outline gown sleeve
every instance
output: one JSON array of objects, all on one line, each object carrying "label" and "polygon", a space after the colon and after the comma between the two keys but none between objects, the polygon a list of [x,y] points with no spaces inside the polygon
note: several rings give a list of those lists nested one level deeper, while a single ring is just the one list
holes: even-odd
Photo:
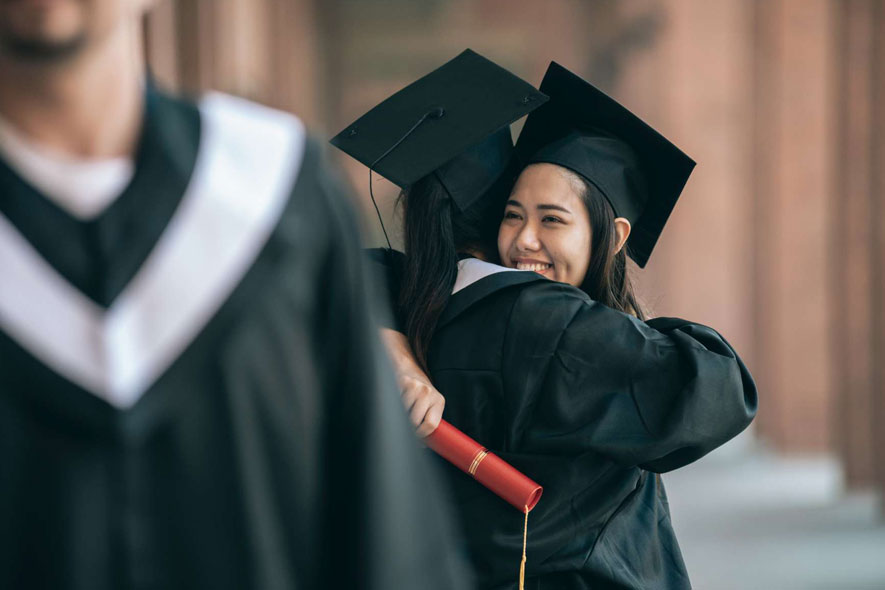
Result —
[{"label": "gown sleeve", "polygon": [[468,587],[466,569],[454,545],[453,522],[441,496],[441,488],[407,421],[390,367],[383,353],[371,312],[365,260],[358,243],[359,231],[348,198],[334,175],[326,174],[320,180],[325,211],[318,216],[329,229],[329,241],[318,283],[325,294],[316,317],[319,327],[315,333],[325,384],[324,459],[321,540],[324,547],[319,587],[375,589],[402,588],[435,589]]},{"label": "gown sleeve", "polygon": [[758,402],[754,380],[735,351],[714,329],[680,319],[662,318],[645,322],[592,301],[567,286],[553,283],[540,283],[522,293],[514,306],[504,357],[506,389],[513,394],[513,436],[524,450],[552,454],[599,453],[622,465],[635,465],[654,472],[665,472],[690,463],[737,435],[753,420]]}]

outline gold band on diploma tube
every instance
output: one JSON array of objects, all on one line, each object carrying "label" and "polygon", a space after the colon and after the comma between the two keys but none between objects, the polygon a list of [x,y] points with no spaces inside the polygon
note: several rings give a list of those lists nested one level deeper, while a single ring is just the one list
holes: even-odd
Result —
[{"label": "gold band on diploma tube", "polygon": [[471,476],[475,477],[476,471],[479,465],[482,461],[488,454],[488,451],[485,449],[481,449],[475,456],[468,470],[468,472]]}]

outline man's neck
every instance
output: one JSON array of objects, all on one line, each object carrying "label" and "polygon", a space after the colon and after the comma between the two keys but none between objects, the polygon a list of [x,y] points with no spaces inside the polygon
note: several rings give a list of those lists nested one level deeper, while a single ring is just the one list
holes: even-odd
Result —
[{"label": "man's neck", "polygon": [[84,49],[83,53],[63,63],[25,62],[0,54],[0,115],[27,138],[49,149],[78,158],[109,158],[134,155],[140,130],[143,108],[143,67],[131,31],[119,30],[96,46]]}]

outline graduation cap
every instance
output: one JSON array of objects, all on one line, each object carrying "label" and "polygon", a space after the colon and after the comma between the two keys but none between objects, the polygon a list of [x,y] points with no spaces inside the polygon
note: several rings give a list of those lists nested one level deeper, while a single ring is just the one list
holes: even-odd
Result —
[{"label": "graduation cap", "polygon": [[530,84],[468,48],[450,61],[389,97],[330,140],[333,145],[369,167],[371,193],[371,170],[376,171],[402,188],[433,172],[458,208],[463,212],[479,199],[511,168],[513,146],[508,125],[546,102],[547,98]]},{"label": "graduation cap", "polygon": [[552,61],[539,88],[551,101],[528,117],[516,145],[517,156],[523,165],[544,162],[560,165],[579,174],[602,192],[618,216],[627,218],[633,226],[627,244],[629,254],[640,267],[644,267],[696,163],[665,138],[617,102],[576,75]]}]

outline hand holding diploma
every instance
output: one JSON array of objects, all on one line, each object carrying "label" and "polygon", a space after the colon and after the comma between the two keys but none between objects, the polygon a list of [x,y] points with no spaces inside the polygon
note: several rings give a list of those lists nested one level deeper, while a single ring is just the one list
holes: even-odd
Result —
[{"label": "hand holding diploma", "polygon": [[446,421],[442,419],[437,429],[425,439],[425,443],[438,454],[474,478],[494,493],[522,512],[529,511],[536,505],[541,496],[543,488],[490,451]]},{"label": "hand holding diploma", "polygon": [[441,419],[446,399],[435,389],[427,376],[415,361],[406,337],[398,331],[383,328],[380,333],[393,363],[402,394],[402,400],[418,435],[425,438],[425,443],[438,454],[474,478],[494,493],[522,512],[530,511],[537,503],[542,493],[542,487],[446,421]]}]

